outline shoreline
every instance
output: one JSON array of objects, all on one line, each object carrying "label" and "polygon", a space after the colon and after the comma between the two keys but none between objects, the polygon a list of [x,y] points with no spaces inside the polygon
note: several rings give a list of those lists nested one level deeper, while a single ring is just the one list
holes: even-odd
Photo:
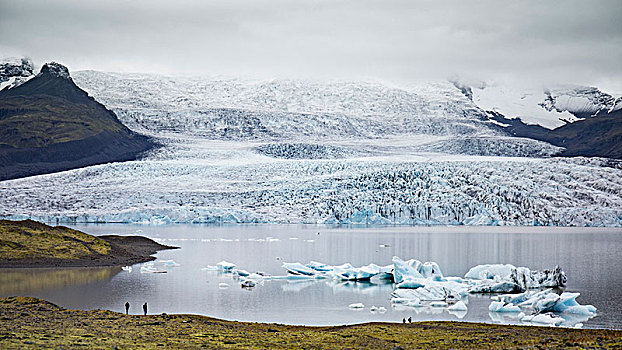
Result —
[{"label": "shoreline", "polygon": [[161,250],[178,249],[178,247],[162,245],[144,236],[127,236],[111,235],[93,236],[80,231],[61,226],[51,226],[31,220],[18,221],[0,220],[0,268],[70,268],[126,266],[155,260],[154,254]]},{"label": "shoreline", "polygon": [[431,321],[406,324],[377,322],[334,326],[297,326],[268,323],[254,323],[221,320],[205,316],[186,314],[130,315],[104,310],[92,310],[88,311],[65,309],[44,300],[27,297],[9,297],[0,299],[0,347],[5,348],[75,347],[80,346],[100,348],[231,348],[336,349],[355,348],[378,349],[443,348],[478,348],[501,349],[528,348],[575,348],[596,347],[622,348],[622,330],[586,329],[501,325],[465,322]]}]

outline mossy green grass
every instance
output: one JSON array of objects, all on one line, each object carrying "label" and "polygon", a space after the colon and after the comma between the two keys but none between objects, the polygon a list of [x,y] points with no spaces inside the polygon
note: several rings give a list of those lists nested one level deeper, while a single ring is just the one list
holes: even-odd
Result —
[{"label": "mossy green grass", "polygon": [[18,221],[0,220],[0,256],[3,260],[42,259],[81,259],[93,256],[106,255],[110,253],[111,247],[109,243],[104,240],[88,234],[62,226],[49,226],[32,220]]}]

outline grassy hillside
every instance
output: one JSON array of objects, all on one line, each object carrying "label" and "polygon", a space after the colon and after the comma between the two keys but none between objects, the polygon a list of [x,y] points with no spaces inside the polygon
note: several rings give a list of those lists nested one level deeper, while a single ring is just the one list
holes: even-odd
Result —
[{"label": "grassy hillside", "polygon": [[16,221],[0,220],[0,258],[8,260],[31,259],[78,259],[110,254],[111,248],[110,244],[103,240],[79,231],[60,226],[53,227],[30,220],[22,221]]},{"label": "grassy hillside", "polygon": [[546,327],[511,326],[455,322],[426,322],[409,324],[393,323],[371,323],[348,326],[324,327],[310,327],[255,323],[232,322],[194,315],[177,315],[129,316],[109,311],[96,310],[92,311],[67,310],[45,301],[33,298],[11,297],[0,300],[0,348],[96,348],[117,349],[132,348],[149,349],[154,348],[169,349],[173,348],[246,349],[413,349],[417,348],[464,349],[532,349],[557,348],[572,349],[594,347],[622,348],[622,331],[566,329]]},{"label": "grassy hillside", "polygon": [[123,131],[130,133],[123,125],[111,117],[106,109],[96,104],[76,104],[60,98],[38,95],[40,96],[20,96],[0,98],[0,145],[10,146],[14,148],[29,148],[44,147],[54,144],[84,139],[101,133],[105,131],[116,132]]},{"label": "grassy hillside", "polygon": [[54,227],[30,220],[18,221],[0,220],[0,267],[62,267],[120,266],[155,260],[151,255],[160,250],[176,248],[159,244],[145,237],[137,236],[121,236],[109,235],[97,237],[75,230],[61,226]]},{"label": "grassy hillside", "polygon": [[69,74],[68,68],[53,62],[43,65],[39,74],[21,85],[0,91],[0,181],[9,179],[60,171],[92,165],[118,161],[134,160],[144,152],[158,146],[154,141],[147,137],[133,133],[118,120],[115,114],[75,85]]}]

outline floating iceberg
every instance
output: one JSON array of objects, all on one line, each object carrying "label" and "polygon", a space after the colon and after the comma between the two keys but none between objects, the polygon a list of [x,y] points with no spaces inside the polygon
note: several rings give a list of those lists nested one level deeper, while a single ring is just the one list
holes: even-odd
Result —
[{"label": "floating iceberg", "polygon": [[123,271],[127,271],[129,273],[133,272],[132,271],[132,266],[123,266],[122,269]]},{"label": "floating iceberg", "polygon": [[418,260],[412,259],[404,261],[395,255],[392,260],[393,261],[394,269],[393,274],[395,283],[400,283],[404,281],[404,279],[429,278],[435,277],[442,278],[443,276],[439,266],[434,262],[428,262],[422,263]]},{"label": "floating iceberg", "polygon": [[282,267],[284,267],[290,273],[296,275],[306,275],[310,276],[314,275],[318,272],[317,271],[307,266],[297,262],[293,263],[283,263]]},{"label": "floating iceberg", "polygon": [[252,280],[248,279],[250,280],[243,280],[245,281],[241,282],[241,286],[242,288],[246,288],[248,289],[252,288],[256,286],[256,282]]},{"label": "floating iceberg", "polygon": [[468,309],[465,303],[464,302],[460,300],[447,308],[448,310],[453,311],[467,311]]},{"label": "floating iceberg", "polygon": [[478,265],[472,268],[465,274],[465,278],[476,279],[480,280],[500,278],[498,279],[508,279],[515,268],[513,265],[505,264],[486,264],[484,265]]},{"label": "floating iceberg", "polygon": [[233,270],[236,266],[235,264],[228,262],[223,260],[216,265],[219,270],[225,271],[229,271]]},{"label": "floating iceberg", "polygon": [[489,306],[489,311],[492,312],[521,312],[521,309],[517,306],[513,304],[509,303],[505,303],[501,301],[493,301]]},{"label": "floating iceberg", "polygon": [[522,290],[516,283],[509,281],[492,282],[492,281],[485,280],[480,283],[469,288],[469,293],[506,293],[521,292]]},{"label": "floating iceberg", "polygon": [[519,315],[519,319],[521,322],[525,322],[541,324],[546,324],[550,325],[557,326],[561,325],[564,321],[564,319],[551,314],[546,314],[524,315]]},{"label": "floating iceberg", "polygon": [[452,289],[438,285],[429,285],[424,287],[415,289],[396,289],[392,294],[393,299],[396,298],[400,300],[404,299],[408,300],[433,301],[451,301],[458,300],[461,296],[459,293]]},{"label": "floating iceberg", "polygon": [[[566,284],[567,279],[565,274],[558,265],[553,270],[533,271],[525,267],[518,267],[508,264],[488,264],[484,265],[479,265],[472,268],[465,274],[465,278],[480,280],[491,280],[497,282],[509,282],[505,285],[494,286],[492,283],[486,287],[482,287],[474,292],[522,292],[526,290],[545,287],[560,287]],[[508,283],[513,283],[515,287],[512,286]]]},{"label": "floating iceberg", "polygon": [[[596,308],[591,305],[580,305],[576,300],[580,293],[563,292],[560,296],[551,289],[541,291],[529,291],[518,294],[510,294],[495,296],[489,307],[490,312],[502,312],[506,311],[517,312],[522,311],[518,318],[523,322],[557,325],[564,323],[572,324],[587,320],[596,315]],[[525,315],[530,309],[532,315]]]},{"label": "floating iceberg", "polygon": [[387,311],[385,307],[378,307],[374,305],[370,307],[370,312],[373,313],[385,313]]},{"label": "floating iceberg", "polygon": [[[566,283],[566,275],[558,265],[552,270],[537,271],[508,264],[495,264],[479,265],[472,268],[463,277],[444,276],[438,264],[434,262],[422,262],[416,259],[404,260],[394,255],[392,265],[382,266],[373,263],[364,266],[356,267],[349,263],[338,265],[330,265],[316,261],[311,261],[307,264],[293,262],[281,264],[290,274],[283,276],[272,276],[261,273],[250,273],[245,270],[235,268],[235,264],[224,261],[207,268],[227,272],[239,279],[243,288],[251,288],[268,280],[309,281],[321,279],[329,279],[329,285],[336,286],[346,285],[361,286],[363,290],[378,285],[380,279],[392,278],[394,285],[385,284],[391,290],[391,306],[396,309],[412,308],[433,313],[443,312],[443,308],[461,318],[469,311],[465,302],[470,293],[515,293],[492,296],[489,311],[493,320],[499,318],[502,313],[521,312],[520,319],[524,322],[558,325],[564,322],[571,325],[586,320],[595,315],[596,308],[591,305],[581,305],[575,301],[579,294],[565,292],[559,295],[550,290],[535,291],[530,289],[546,286],[560,286]],[[355,303],[348,306],[353,309],[364,308],[363,303]],[[372,306],[370,312],[383,312],[384,308]],[[577,316],[558,318],[557,314],[572,314]]]},{"label": "floating iceberg", "polygon": [[232,273],[234,276],[238,276],[245,277],[250,275],[250,273],[248,271],[240,269],[234,269],[233,268]]}]

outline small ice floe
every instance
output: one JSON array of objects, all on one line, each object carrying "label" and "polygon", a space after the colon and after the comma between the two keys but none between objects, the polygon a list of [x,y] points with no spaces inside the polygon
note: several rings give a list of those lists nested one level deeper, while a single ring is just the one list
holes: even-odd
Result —
[{"label": "small ice floe", "polygon": [[304,240],[304,242],[310,243],[314,243],[315,241],[316,240],[306,239],[308,240]]},{"label": "small ice floe", "polygon": [[351,309],[361,309],[365,307],[363,303],[354,303],[347,306]]},{"label": "small ice floe", "polygon": [[315,270],[309,267],[297,262],[293,263],[283,263],[282,267],[286,269],[290,274],[301,275],[307,275],[311,276],[316,274]]},{"label": "small ice floe", "polygon": [[155,262],[158,264],[164,265],[166,267],[177,267],[181,266],[173,260],[159,260]]},{"label": "small ice floe", "polygon": [[463,301],[460,300],[452,305],[450,305],[447,309],[451,311],[468,311],[468,309],[466,305]]},{"label": "small ice floe", "polygon": [[234,276],[238,276],[245,277],[249,276],[251,274],[247,271],[242,269],[233,269],[231,271]]},{"label": "small ice floe", "polygon": [[256,282],[252,280],[248,279],[250,280],[245,280],[242,282],[241,283],[241,287],[246,289],[250,289],[256,286]]},{"label": "small ice floe", "polygon": [[229,288],[229,285],[226,283],[219,283],[219,285],[218,285],[220,289],[225,289]]},{"label": "small ice floe", "polygon": [[391,245],[387,244],[380,244],[379,247],[384,248],[391,247]]},{"label": "small ice floe", "polygon": [[448,303],[443,301],[434,301],[430,302],[430,304],[431,307],[443,308],[448,306]]},{"label": "small ice floe", "polygon": [[222,261],[215,265],[208,265],[207,267],[200,269],[203,271],[215,271],[228,272],[232,272],[236,265],[232,263],[222,260],[224,261]]},{"label": "small ice floe", "polygon": [[127,271],[129,273],[133,272],[132,271],[132,266],[123,266],[122,269],[123,271]]},{"label": "small ice floe", "polygon": [[387,311],[386,308],[382,307],[378,307],[374,305],[370,307],[370,312],[373,313],[385,313]]},{"label": "small ice floe", "polygon": [[218,263],[217,264],[218,270],[225,271],[230,271],[236,267],[237,266],[233,263],[228,262],[224,260]]},{"label": "small ice floe", "polygon": [[141,266],[140,271],[140,273],[167,273],[167,271],[165,270],[159,269],[155,267],[153,263],[148,263]]},{"label": "small ice floe", "polygon": [[416,298],[417,297],[409,298],[405,298],[395,297],[391,299],[391,303],[395,306],[396,305],[401,305],[411,307],[419,307],[423,306],[420,299]]},{"label": "small ice floe", "polygon": [[521,313],[518,318],[521,322],[532,323],[543,324],[548,325],[557,326],[561,325],[564,321],[564,319],[556,316],[552,314],[543,314],[529,315],[525,315]]},{"label": "small ice floe", "polygon": [[280,240],[280,239],[272,237],[267,237],[266,240],[266,242],[279,242]]},{"label": "small ice floe", "polygon": [[489,311],[492,312],[521,312],[521,309],[517,306],[510,303],[505,303],[501,301],[493,301],[489,306]]},{"label": "small ice floe", "polygon": [[298,238],[296,237],[290,237],[289,240],[298,240]]}]

